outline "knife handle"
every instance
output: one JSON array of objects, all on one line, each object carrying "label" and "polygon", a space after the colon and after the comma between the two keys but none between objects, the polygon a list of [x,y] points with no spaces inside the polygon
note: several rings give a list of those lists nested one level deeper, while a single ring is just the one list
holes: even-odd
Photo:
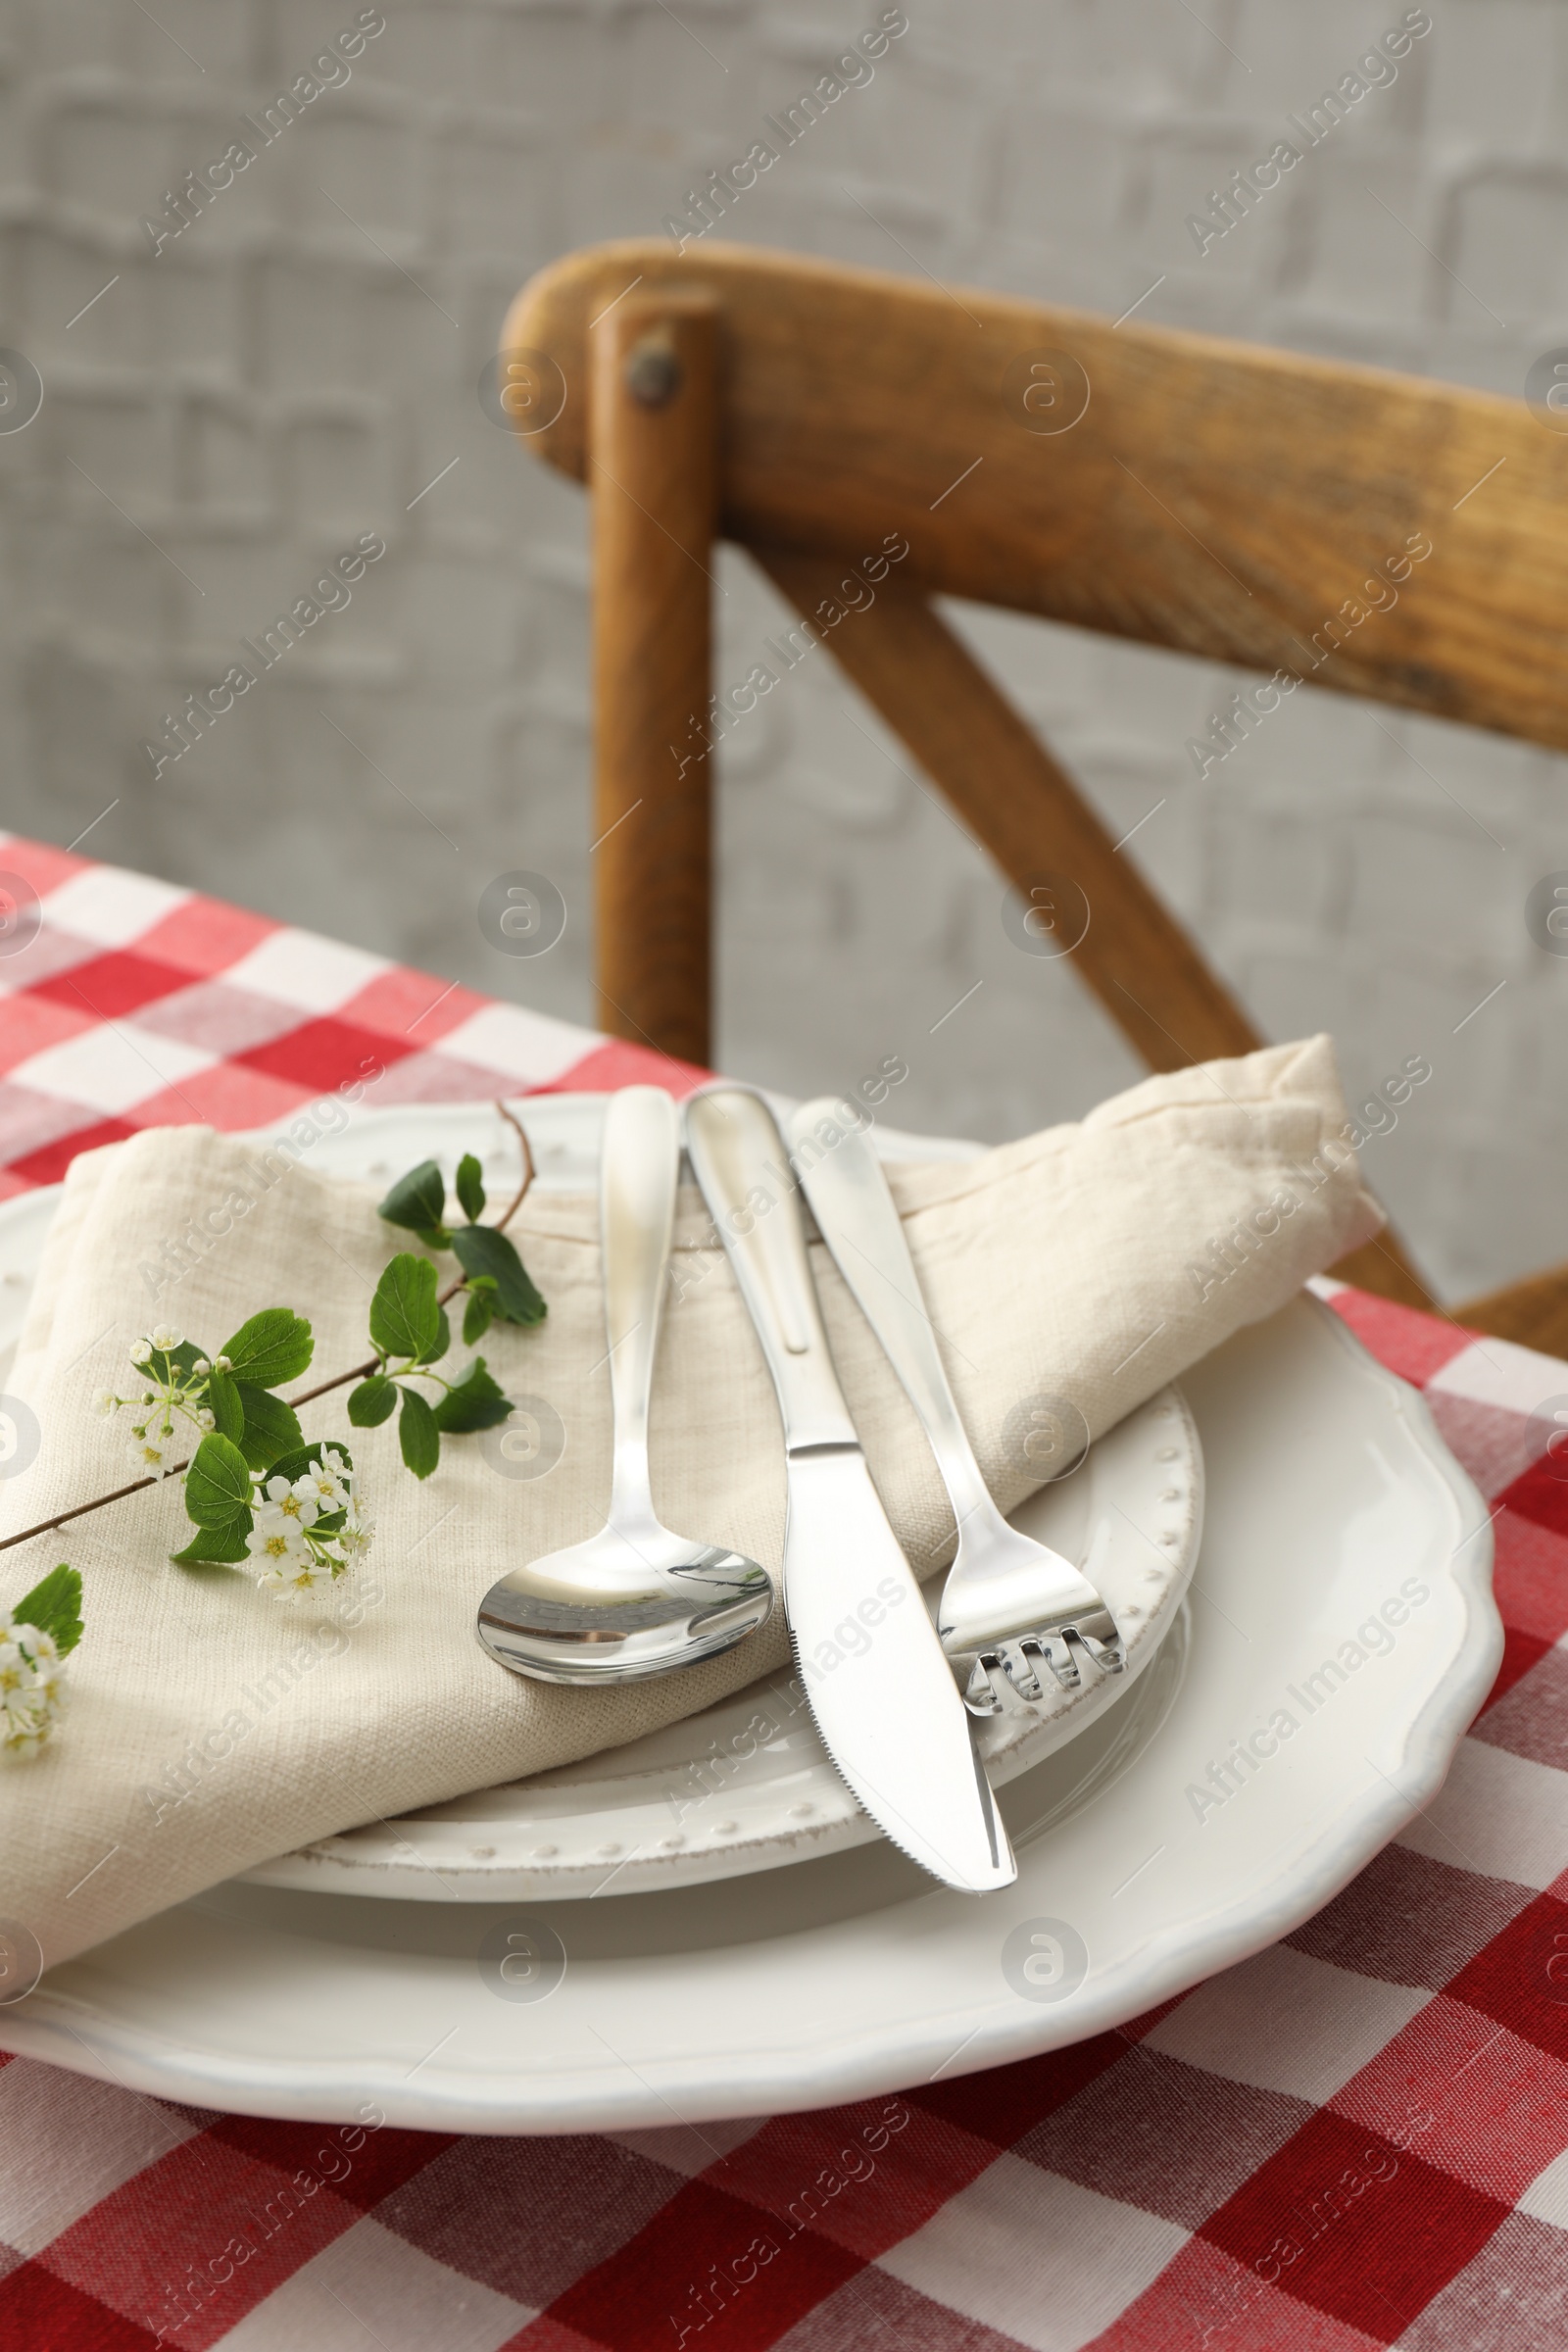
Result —
[{"label": "knife handle", "polygon": [[752,1089],[724,1085],[702,1090],[687,1101],[685,1116],[687,1152],[759,1338],[777,1394],[787,1451],[859,1443],[836,1375],[820,1311],[796,1200],[797,1180],[777,1125],[763,1099]]}]

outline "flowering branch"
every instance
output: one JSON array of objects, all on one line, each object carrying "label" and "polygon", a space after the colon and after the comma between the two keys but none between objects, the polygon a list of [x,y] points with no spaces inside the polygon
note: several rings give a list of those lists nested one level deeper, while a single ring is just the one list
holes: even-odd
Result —
[{"label": "flowering branch", "polygon": [[62,1562],[11,1610],[0,1609],[0,1750],[15,1757],[30,1757],[47,1739],[66,1707],[63,1661],[80,1638],[81,1580],[77,1572]]},{"label": "flowering branch", "polygon": [[[464,1294],[463,1338],[470,1346],[495,1321],[535,1327],[548,1310],[505,1230],[536,1175],[526,1134],[510,1108],[496,1104],[521,1147],[523,1172],[517,1191],[497,1224],[481,1223],[485,1196],[478,1158],[465,1154],[455,1181],[466,1222],[448,1229],[444,1178],[428,1160],[398,1181],[379,1207],[386,1222],[416,1232],[430,1251],[453,1251],[463,1271],[439,1294],[432,1258],[400,1251],[384,1269],[368,1314],[371,1357],[288,1400],[274,1393],[309,1369],[315,1343],[310,1323],[286,1307],[263,1308],[210,1354],[172,1328],[160,1328],[134,1345],[135,1394],[102,1391],[95,1402],[103,1415],[132,1412],[130,1450],[142,1476],[0,1541],[3,1551],[179,1474],[194,1535],[172,1558],[183,1566],[253,1562],[261,1587],[293,1598],[344,1575],[374,1533],[348,1447],[339,1441],[305,1441],[296,1408],[352,1382],[347,1413],[354,1427],[377,1427],[401,1404],[399,1435],[403,1462],[420,1480],[437,1467],[443,1436],[474,1433],[505,1421],[513,1407],[479,1355],[455,1382],[434,1368],[452,1345],[446,1303]],[[80,1636],[81,1577],[64,1562],[10,1610],[0,1608],[0,1753],[32,1754],[47,1737],[64,1707],[63,1662]],[[171,1460],[187,1428],[198,1440],[190,1456]]]},{"label": "flowering branch", "polygon": [[[146,1474],[78,1505],[73,1506],[8,1537],[0,1538],[0,1551],[20,1545],[42,1534],[61,1529],[74,1520],[125,1498],[158,1483],[165,1475],[176,1475],[190,1470],[192,1456],[178,1461],[165,1461],[155,1468],[149,1465]],[[535,1166],[526,1135],[519,1121],[506,1104],[498,1101],[494,1106],[517,1136],[522,1155],[523,1173],[517,1191],[498,1223],[485,1231],[501,1235],[521,1204],[535,1179]],[[293,1410],[348,1383],[365,1381],[382,1368],[383,1358],[377,1353],[352,1368],[320,1383],[292,1399],[288,1409]],[[382,1204],[380,1213],[388,1216],[389,1206],[417,1179],[427,1180],[427,1171],[434,1169],[434,1162],[426,1162],[400,1182]],[[458,1293],[477,1287],[466,1271],[440,1294],[438,1304],[444,1307]],[[196,1417],[190,1410],[194,1393],[187,1386],[177,1399],[172,1397],[168,1400],[188,1420]],[[510,1318],[524,1322],[541,1320],[545,1311],[544,1302],[529,1282],[527,1288],[538,1302],[538,1313]],[[471,1342],[468,1320],[466,1315],[464,1334],[466,1342]],[[485,1277],[481,1275],[477,1286],[482,1292],[485,1287]],[[193,1364],[198,1351],[192,1348],[188,1353]],[[478,1193],[479,1204],[483,1204],[482,1187]],[[179,1334],[166,1335],[172,1336],[177,1347]],[[403,1223],[404,1219],[389,1217],[389,1221]],[[465,1158],[464,1167],[469,1166],[471,1158]],[[435,1170],[436,1182],[440,1183],[439,1170]],[[439,1208],[434,1224],[439,1226]],[[471,1162],[477,1175],[477,1161]],[[172,1435],[172,1420],[168,1434]],[[104,1409],[102,1396],[99,1409]],[[460,1170],[460,1185],[464,1179]],[[518,1260],[518,1272],[523,1271]]]}]

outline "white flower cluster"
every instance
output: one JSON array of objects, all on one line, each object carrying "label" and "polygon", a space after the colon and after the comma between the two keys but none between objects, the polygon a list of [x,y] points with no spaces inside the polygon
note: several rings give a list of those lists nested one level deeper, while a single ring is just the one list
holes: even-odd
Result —
[{"label": "white flower cluster", "polygon": [[29,1625],[17,1623],[10,1612],[0,1608],[0,1752],[19,1759],[34,1755],[66,1710],[65,1667],[53,1637]]},{"label": "white flower cluster", "polygon": [[[213,1410],[193,1400],[215,1367],[206,1357],[197,1357],[187,1373],[171,1364],[169,1377],[144,1390],[138,1397],[122,1397],[107,1388],[96,1396],[95,1404],[98,1413],[109,1418],[125,1406],[144,1408],[142,1418],[132,1423],[132,1436],[126,1445],[139,1473],[161,1480],[173,1466],[176,1413],[204,1436],[216,1427]],[[170,1356],[183,1345],[183,1335],[174,1327],[163,1326],[139,1340],[130,1350],[132,1363],[147,1381],[153,1378],[147,1367],[155,1352]],[[218,1370],[228,1370],[228,1358],[217,1358]]]},{"label": "white flower cluster", "polygon": [[292,1482],[280,1474],[253,1473],[254,1529],[246,1539],[247,1548],[260,1565],[259,1587],[293,1600],[336,1580],[370,1544],[375,1524],[355,1491],[355,1474],[337,1448],[323,1446],[318,1462]]}]

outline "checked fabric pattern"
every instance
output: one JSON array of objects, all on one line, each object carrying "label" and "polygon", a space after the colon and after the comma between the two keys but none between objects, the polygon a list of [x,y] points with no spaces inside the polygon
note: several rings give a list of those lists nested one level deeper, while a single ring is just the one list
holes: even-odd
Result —
[{"label": "checked fabric pattern", "polygon": [[373,1103],[488,1099],[498,1092],[589,1091],[633,1082],[657,1071],[678,1093],[703,1075],[625,1045],[158,881],[0,832],[0,1197],[60,1179],[74,1154],[154,1126],[200,1122],[232,1132],[279,1120],[327,1091],[360,1080]]},{"label": "checked fabric pattern", "polygon": [[[345,2156],[337,2132],[184,2109],[23,2059],[0,2060],[0,2345],[35,2352],[148,2352],[193,2273],[210,2280],[171,2342],[243,2352],[572,2352],[789,2347],[791,2352],[1007,2352],[1007,2348],[1270,2352],[1558,2352],[1568,2340],[1568,1499],[1530,1414],[1568,1389],[1568,1367],[1344,1290],[1334,1303],[1385,1363],[1417,1385],[1494,1511],[1506,1661],[1438,1802],[1321,1914],[1279,1945],[1125,2028],[1052,2056],[833,2112],[588,2138],[526,2141],[372,2131]],[[600,1087],[658,1072],[679,1092],[697,1073],[147,879],[0,837],[0,867],[23,875],[42,901],[44,927],[24,954],[0,957],[0,1190],[56,1180],[74,1150],[161,1121],[256,1125],[379,1063],[381,1101]],[[229,2237],[254,2248],[217,2283],[210,2258]]]}]

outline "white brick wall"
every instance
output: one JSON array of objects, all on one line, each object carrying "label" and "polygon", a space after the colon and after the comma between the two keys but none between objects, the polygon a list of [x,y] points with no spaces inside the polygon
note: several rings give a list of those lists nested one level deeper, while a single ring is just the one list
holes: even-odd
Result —
[{"label": "white brick wall", "polygon": [[[696,176],[734,156],[881,0],[822,0],[810,16],[761,0],[385,1],[386,32],[157,260],[138,221],[359,13],[340,0],[16,0],[0,63],[0,343],[26,353],[48,387],[37,422],[0,440],[0,735],[5,821],[68,843],[117,798],[88,846],[574,1018],[588,1015],[586,566],[582,498],[527,461],[480,410],[475,387],[507,299],[533,268],[578,242],[657,229]],[[1518,391],[1532,357],[1568,337],[1568,10],[1550,0],[1433,0],[1434,30],[1244,225],[1200,260],[1182,221],[1228,170],[1258,155],[1403,9],[1336,0],[909,0],[911,29],[734,214],[739,236],[1120,313],[1164,272],[1142,317]],[[1520,747],[1302,692],[1201,785],[1182,746],[1238,681],[1198,662],[968,610],[957,615],[1120,833],[1164,802],[1130,847],[1272,1034],[1333,1026],[1353,1083],[1421,1052],[1436,1072],[1368,1162],[1430,1270],[1455,1295],[1567,1253],[1564,966],[1531,947],[1522,903],[1538,875],[1568,862],[1564,763]],[[1078,1110],[1136,1071],[1068,967],[1018,956],[1001,929],[999,881],[910,780],[824,654],[813,655],[728,748],[722,792],[724,1064],[802,1090],[844,1080],[894,1049],[911,1062],[901,1120],[995,1137]],[[388,558],[161,783],[138,748],[160,719],[364,530],[387,537]],[[510,963],[479,937],[475,903],[493,872],[523,864],[553,873],[573,909],[565,940],[540,963]],[[739,675],[781,613],[742,558],[723,559],[721,671]]]}]

